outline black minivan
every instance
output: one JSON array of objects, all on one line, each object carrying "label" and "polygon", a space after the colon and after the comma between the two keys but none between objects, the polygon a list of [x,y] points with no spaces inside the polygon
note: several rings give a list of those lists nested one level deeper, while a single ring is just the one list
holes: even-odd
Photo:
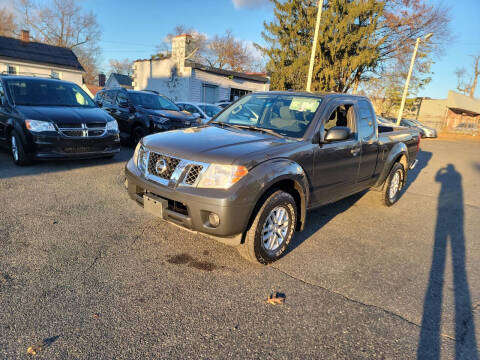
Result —
[{"label": "black minivan", "polygon": [[187,128],[195,125],[199,125],[199,115],[193,115],[183,111],[174,103],[168,98],[153,91],[144,90],[144,91],[127,90],[123,88],[118,88],[99,91],[95,97],[95,102],[118,121],[120,132],[120,136],[128,143],[136,145],[140,139],[149,134],[163,131]]},{"label": "black minivan", "polygon": [[13,160],[17,165],[25,165],[34,159],[111,157],[120,151],[120,142],[118,124],[113,118],[97,107],[93,100],[77,85],[66,81],[34,77],[2,75],[0,79],[0,144],[10,149]]}]

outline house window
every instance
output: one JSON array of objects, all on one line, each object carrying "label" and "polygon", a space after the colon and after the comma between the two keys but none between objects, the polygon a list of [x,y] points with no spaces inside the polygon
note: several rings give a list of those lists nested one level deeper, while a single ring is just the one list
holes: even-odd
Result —
[{"label": "house window", "polygon": [[17,67],[12,65],[7,65],[7,73],[11,75],[14,75],[18,73]]},{"label": "house window", "polygon": [[241,97],[249,93],[251,93],[251,91],[242,89],[231,88],[230,93],[230,101],[235,101],[239,99]]},{"label": "house window", "polygon": [[57,71],[53,70],[51,70],[51,78],[58,79],[62,78],[61,77],[61,73]]}]

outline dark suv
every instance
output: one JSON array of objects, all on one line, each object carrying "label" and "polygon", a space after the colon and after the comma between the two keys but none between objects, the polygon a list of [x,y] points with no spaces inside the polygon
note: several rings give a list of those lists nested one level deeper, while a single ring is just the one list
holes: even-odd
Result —
[{"label": "dark suv", "polygon": [[149,134],[159,132],[190,127],[193,125],[197,125],[198,115],[193,115],[183,112],[179,107],[166,97],[151,91],[137,91],[120,88],[119,89],[103,90],[97,93],[95,97],[95,102],[118,121],[121,137],[134,145],[138,143],[140,139]]},{"label": "dark suv", "polygon": [[91,98],[76,84],[59,80],[20,76],[6,76],[0,76],[0,145],[10,149],[13,160],[17,165],[26,165],[33,159],[109,157],[120,151],[120,141],[117,121],[97,107]]}]

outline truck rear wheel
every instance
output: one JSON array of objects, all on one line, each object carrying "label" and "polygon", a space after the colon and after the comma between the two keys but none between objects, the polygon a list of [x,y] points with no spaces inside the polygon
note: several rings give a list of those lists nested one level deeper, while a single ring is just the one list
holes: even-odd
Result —
[{"label": "truck rear wheel", "polygon": [[297,207],[294,198],[289,194],[280,190],[271,194],[263,203],[259,210],[258,210],[252,223],[245,235],[245,242],[239,248],[240,254],[248,260],[252,262],[258,262],[262,264],[267,264],[278,260],[285,252],[289,245],[294,233],[297,216]]},{"label": "truck rear wheel", "polygon": [[395,163],[390,172],[386,180],[382,189],[382,202],[387,206],[391,206],[397,202],[398,200],[405,181],[405,171],[403,165],[399,163]]}]

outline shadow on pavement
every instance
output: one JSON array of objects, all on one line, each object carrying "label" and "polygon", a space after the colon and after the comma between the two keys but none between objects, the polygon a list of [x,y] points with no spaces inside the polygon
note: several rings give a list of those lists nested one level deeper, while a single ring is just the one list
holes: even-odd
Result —
[{"label": "shadow on pavement", "polygon": [[8,151],[1,149],[0,152],[0,179],[11,178],[21,176],[27,176],[36,175],[44,173],[65,171],[79,168],[95,166],[100,166],[115,163],[128,161],[131,157],[133,153],[133,148],[122,147],[121,151],[112,158],[102,158],[77,160],[73,159],[67,160],[46,160],[36,161],[28,166],[16,166],[13,162]]},{"label": "shadow on pavement", "polygon": [[305,241],[339,214],[340,214],[352,207],[359,200],[365,195],[367,191],[363,191],[341,200],[310,211],[307,214],[307,222],[304,230],[295,234],[285,254],[287,254],[293,251]]},{"label": "shadow on pavement", "polygon": [[430,152],[424,151],[420,149],[417,155],[417,158],[418,162],[416,166],[413,170],[409,170],[407,178],[407,183],[406,183],[404,188],[404,192],[409,188],[412,183],[414,183],[421,172],[428,164],[432,157],[432,153]]},{"label": "shadow on pavement", "polygon": [[[347,210],[351,207],[365,195],[368,191],[364,191],[331,204],[326,205],[314,210],[308,212],[307,217],[307,223],[305,229],[301,232],[296,234],[291,243],[286,253],[287,254],[295,249],[316,232],[339,214]],[[418,163],[416,167],[408,172],[407,182],[402,193],[404,193],[413,182],[415,182],[421,171],[428,165],[433,153],[420,150],[417,155]]]},{"label": "shadow on pavement", "polygon": [[441,347],[442,298],[447,252],[447,248],[451,250],[453,273],[453,284],[455,303],[455,359],[478,359],[478,352],[469,286],[467,281],[464,229],[464,205],[463,200],[462,177],[451,163],[445,168],[440,169],[436,174],[435,181],[441,183],[441,188],[438,201],[437,218],[431,268],[428,285],[425,296],[421,329],[417,354],[418,359],[439,359]]}]

